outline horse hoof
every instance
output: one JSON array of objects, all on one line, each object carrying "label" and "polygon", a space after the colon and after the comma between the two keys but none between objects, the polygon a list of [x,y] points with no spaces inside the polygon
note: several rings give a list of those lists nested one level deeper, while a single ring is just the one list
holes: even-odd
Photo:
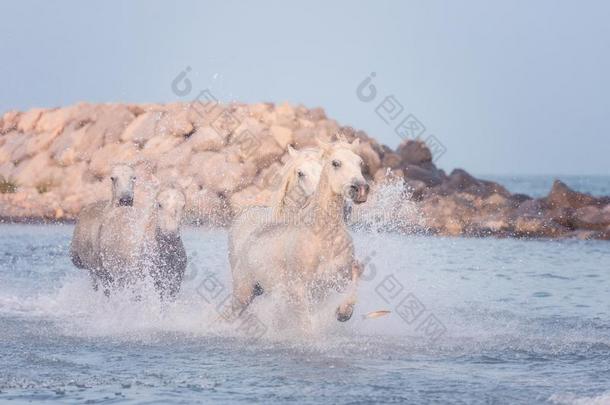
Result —
[{"label": "horse hoof", "polygon": [[348,305],[344,311],[341,311],[341,307],[338,308],[336,312],[336,317],[339,322],[345,322],[351,319],[353,312],[354,306],[352,305]]},{"label": "horse hoof", "polygon": [[253,295],[255,296],[259,296],[263,294],[264,292],[263,288],[261,287],[259,283],[256,283],[253,289]]}]

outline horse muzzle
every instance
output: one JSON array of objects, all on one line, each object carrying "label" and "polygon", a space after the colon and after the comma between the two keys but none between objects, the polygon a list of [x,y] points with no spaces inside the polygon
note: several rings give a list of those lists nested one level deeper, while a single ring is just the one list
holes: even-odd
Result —
[{"label": "horse muzzle", "polygon": [[118,202],[119,204],[119,206],[129,206],[129,207],[133,206],[133,197],[131,196],[124,196],[120,198]]},{"label": "horse muzzle", "polygon": [[349,194],[350,198],[354,203],[359,204],[366,202],[368,197],[369,189],[369,185],[365,182],[360,182],[351,184]]}]

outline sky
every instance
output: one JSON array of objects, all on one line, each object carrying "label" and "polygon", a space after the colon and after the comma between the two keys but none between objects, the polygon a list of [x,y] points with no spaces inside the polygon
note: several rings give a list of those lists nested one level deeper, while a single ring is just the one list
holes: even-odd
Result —
[{"label": "sky", "polygon": [[[91,1],[25,1],[0,2],[0,111],[63,106],[79,102],[151,102],[190,101],[206,88],[221,101],[292,103],[324,108],[329,117],[363,131],[392,148],[402,141],[396,130],[405,119],[411,135],[415,132],[438,147],[437,165],[449,172],[458,166],[476,174],[610,175],[610,2],[598,1],[297,1]],[[184,71],[192,89],[186,96],[173,90],[172,82]]]}]

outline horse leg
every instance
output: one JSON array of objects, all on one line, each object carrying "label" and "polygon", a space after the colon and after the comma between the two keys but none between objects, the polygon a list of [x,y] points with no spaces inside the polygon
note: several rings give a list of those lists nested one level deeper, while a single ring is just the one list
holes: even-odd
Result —
[{"label": "horse leg", "polygon": [[238,318],[247,308],[253,300],[256,295],[255,286],[250,283],[246,282],[238,282],[236,281],[234,285],[232,301],[231,306],[231,312],[230,317],[234,319]]},{"label": "horse leg", "polygon": [[357,299],[357,289],[359,280],[363,270],[361,263],[354,259],[351,266],[351,280],[348,291],[348,294],[346,298],[339,306],[336,311],[336,316],[338,321],[342,322],[346,322],[352,317],[354,309]]}]

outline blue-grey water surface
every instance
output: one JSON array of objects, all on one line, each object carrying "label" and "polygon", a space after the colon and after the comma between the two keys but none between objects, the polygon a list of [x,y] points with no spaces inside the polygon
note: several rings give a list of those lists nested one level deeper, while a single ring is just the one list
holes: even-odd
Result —
[{"label": "blue-grey water surface", "polygon": [[552,187],[554,180],[559,179],[574,190],[596,196],[610,196],[610,176],[606,175],[589,175],[585,176],[571,175],[483,175],[477,177],[498,182],[503,185],[512,193],[520,193],[529,195],[535,198],[547,196]]},{"label": "blue-grey water surface", "polygon": [[[358,256],[368,264],[354,317],[343,325],[334,320],[334,305],[323,306],[313,318],[308,334],[291,322],[291,313],[280,297],[259,296],[248,312],[265,328],[252,330],[223,320],[214,308],[230,290],[225,230],[190,228],[183,231],[191,264],[183,289],[175,303],[162,305],[146,284],[139,291],[119,293],[108,298],[91,290],[87,275],[73,267],[67,254],[72,226],[0,225],[0,401],[22,402],[39,400],[66,403],[328,403],[577,404],[610,404],[610,243],[602,241],[561,241],[442,238],[363,233],[355,234]],[[362,314],[383,308],[394,312],[378,319],[363,319]]]}]

